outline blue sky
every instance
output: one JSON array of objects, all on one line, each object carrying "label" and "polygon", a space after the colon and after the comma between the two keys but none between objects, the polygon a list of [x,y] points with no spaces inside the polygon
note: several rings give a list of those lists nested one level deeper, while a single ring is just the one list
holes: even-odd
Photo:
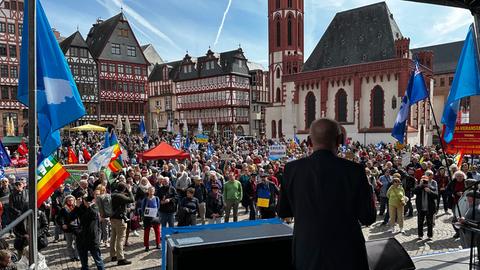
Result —
[{"label": "blue sky", "polygon": [[[68,36],[78,28],[85,38],[92,24],[99,18],[106,19],[118,13],[122,7],[141,45],[149,43],[153,44],[164,60],[171,61],[181,59],[187,50],[192,56],[200,56],[205,54],[210,45],[214,51],[224,51],[238,48],[240,43],[249,61],[259,62],[266,67],[268,56],[267,0],[81,0],[41,0],[51,25],[60,31],[63,36]],[[404,36],[411,38],[411,48],[461,40],[465,38],[469,25],[473,20],[469,12],[465,10],[396,0],[386,0],[387,4]],[[308,57],[336,13],[357,7],[378,2],[370,0],[305,0],[305,55]]]}]

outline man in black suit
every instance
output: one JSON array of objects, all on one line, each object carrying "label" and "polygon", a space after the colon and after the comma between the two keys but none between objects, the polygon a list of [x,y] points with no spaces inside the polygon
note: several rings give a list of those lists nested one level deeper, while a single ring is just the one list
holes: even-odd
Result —
[{"label": "man in black suit", "polygon": [[337,157],[337,148],[343,141],[343,135],[339,124],[335,121],[328,119],[318,119],[311,124],[310,131],[314,152],[311,156],[288,163],[285,168],[284,180],[281,186],[281,191],[279,207],[279,216],[286,219],[295,218],[293,249],[293,263],[296,269],[307,270],[348,270],[352,269],[358,270],[369,269],[365,244],[360,224],[369,225],[375,221],[376,215],[375,203],[373,197],[373,190],[367,179],[364,168],[359,164]]}]

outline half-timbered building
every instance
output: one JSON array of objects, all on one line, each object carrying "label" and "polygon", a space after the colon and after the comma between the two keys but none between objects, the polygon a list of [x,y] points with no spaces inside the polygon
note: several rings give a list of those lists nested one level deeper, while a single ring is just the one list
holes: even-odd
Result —
[{"label": "half-timbered building", "polygon": [[146,59],[140,46],[128,22],[123,13],[121,13],[105,21],[98,20],[90,30],[86,40],[91,52],[97,63],[99,87],[100,99],[100,124],[105,125],[113,125],[119,114],[124,119],[128,116],[132,125],[132,130],[138,130],[138,124],[142,116],[145,116],[145,109],[147,97],[147,68],[149,63]]},{"label": "half-timbered building", "polygon": [[251,97],[250,112],[250,134],[254,136],[263,136],[265,133],[265,117],[266,109],[270,102],[269,89],[268,85],[269,81],[269,76],[268,71],[264,71],[263,66],[252,62],[248,62],[247,64],[249,68],[251,92],[250,93]]},{"label": "half-timbered building", "polygon": [[70,67],[73,76],[75,81],[81,98],[86,110],[87,114],[76,122],[77,125],[89,123],[98,124],[100,112],[98,86],[98,75],[96,63],[84,39],[78,30],[75,33],[63,40],[60,44],[62,50]]},{"label": "half-timbered building", "polygon": [[23,21],[24,1],[9,1],[5,0],[0,2],[0,115],[1,119],[0,124],[0,135],[5,137],[6,133],[7,119],[12,118],[14,123],[15,131],[15,135],[22,135],[26,134],[28,122],[28,114],[26,108],[17,101],[17,92],[19,71],[20,53],[21,40],[23,27]]}]

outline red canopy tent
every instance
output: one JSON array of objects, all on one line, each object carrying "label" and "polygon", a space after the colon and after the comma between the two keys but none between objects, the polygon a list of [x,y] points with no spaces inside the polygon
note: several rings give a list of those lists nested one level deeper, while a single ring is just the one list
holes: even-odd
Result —
[{"label": "red canopy tent", "polygon": [[142,153],[138,153],[138,155],[139,159],[146,160],[159,160],[178,159],[182,160],[185,159],[190,158],[190,154],[183,151],[175,148],[165,142],[161,142],[159,145]]}]

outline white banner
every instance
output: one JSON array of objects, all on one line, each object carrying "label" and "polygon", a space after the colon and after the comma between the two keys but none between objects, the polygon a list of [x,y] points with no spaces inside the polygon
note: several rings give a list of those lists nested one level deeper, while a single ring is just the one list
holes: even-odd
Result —
[{"label": "white banner", "polygon": [[280,159],[286,156],[286,146],[284,145],[272,145],[270,146],[269,147],[269,157],[271,160],[275,160]]}]

